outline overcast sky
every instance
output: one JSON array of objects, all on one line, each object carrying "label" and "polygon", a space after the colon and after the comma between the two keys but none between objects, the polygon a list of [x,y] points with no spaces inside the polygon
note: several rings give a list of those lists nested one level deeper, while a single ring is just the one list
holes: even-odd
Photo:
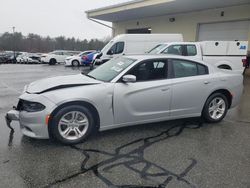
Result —
[{"label": "overcast sky", "polygon": [[86,17],[85,11],[119,3],[126,2],[129,0],[0,0],[0,33],[8,32],[12,32],[12,27],[15,26],[17,32],[22,32],[25,36],[29,33],[35,33],[44,36],[48,36],[54,37],[62,35],[68,37],[73,37],[83,39],[99,38],[100,39],[111,35],[111,30],[91,21],[89,21]]}]

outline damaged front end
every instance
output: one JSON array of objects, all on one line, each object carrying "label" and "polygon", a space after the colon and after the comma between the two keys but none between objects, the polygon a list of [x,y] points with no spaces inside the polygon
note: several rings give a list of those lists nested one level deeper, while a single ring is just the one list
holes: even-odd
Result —
[{"label": "damaged front end", "polygon": [[19,121],[19,112],[16,107],[13,107],[13,110],[11,110],[8,112],[7,113],[5,117],[6,123],[8,127],[12,130],[14,129],[11,127],[11,122],[14,121]]}]

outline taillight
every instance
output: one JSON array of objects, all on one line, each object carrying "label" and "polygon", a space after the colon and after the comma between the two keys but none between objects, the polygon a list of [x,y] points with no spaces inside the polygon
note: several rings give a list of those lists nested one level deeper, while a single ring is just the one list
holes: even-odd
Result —
[{"label": "taillight", "polygon": [[242,59],[243,67],[247,67],[247,59]]},{"label": "taillight", "polygon": [[88,57],[87,56],[83,56],[82,59],[86,61],[87,59],[88,61]]}]

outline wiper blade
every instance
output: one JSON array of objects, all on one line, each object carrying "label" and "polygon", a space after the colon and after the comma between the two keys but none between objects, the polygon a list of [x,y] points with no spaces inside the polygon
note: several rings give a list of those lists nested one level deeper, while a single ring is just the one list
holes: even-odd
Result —
[{"label": "wiper blade", "polygon": [[86,76],[92,78],[96,80],[96,78],[90,75],[86,74],[83,74]]}]

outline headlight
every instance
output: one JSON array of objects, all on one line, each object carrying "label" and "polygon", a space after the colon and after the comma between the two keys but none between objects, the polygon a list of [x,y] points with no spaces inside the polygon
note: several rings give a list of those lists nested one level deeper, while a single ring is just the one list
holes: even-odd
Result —
[{"label": "headlight", "polygon": [[22,100],[20,100],[18,106],[18,110],[22,111],[33,112],[37,112],[41,111],[45,109],[45,106],[37,102],[33,102]]}]

